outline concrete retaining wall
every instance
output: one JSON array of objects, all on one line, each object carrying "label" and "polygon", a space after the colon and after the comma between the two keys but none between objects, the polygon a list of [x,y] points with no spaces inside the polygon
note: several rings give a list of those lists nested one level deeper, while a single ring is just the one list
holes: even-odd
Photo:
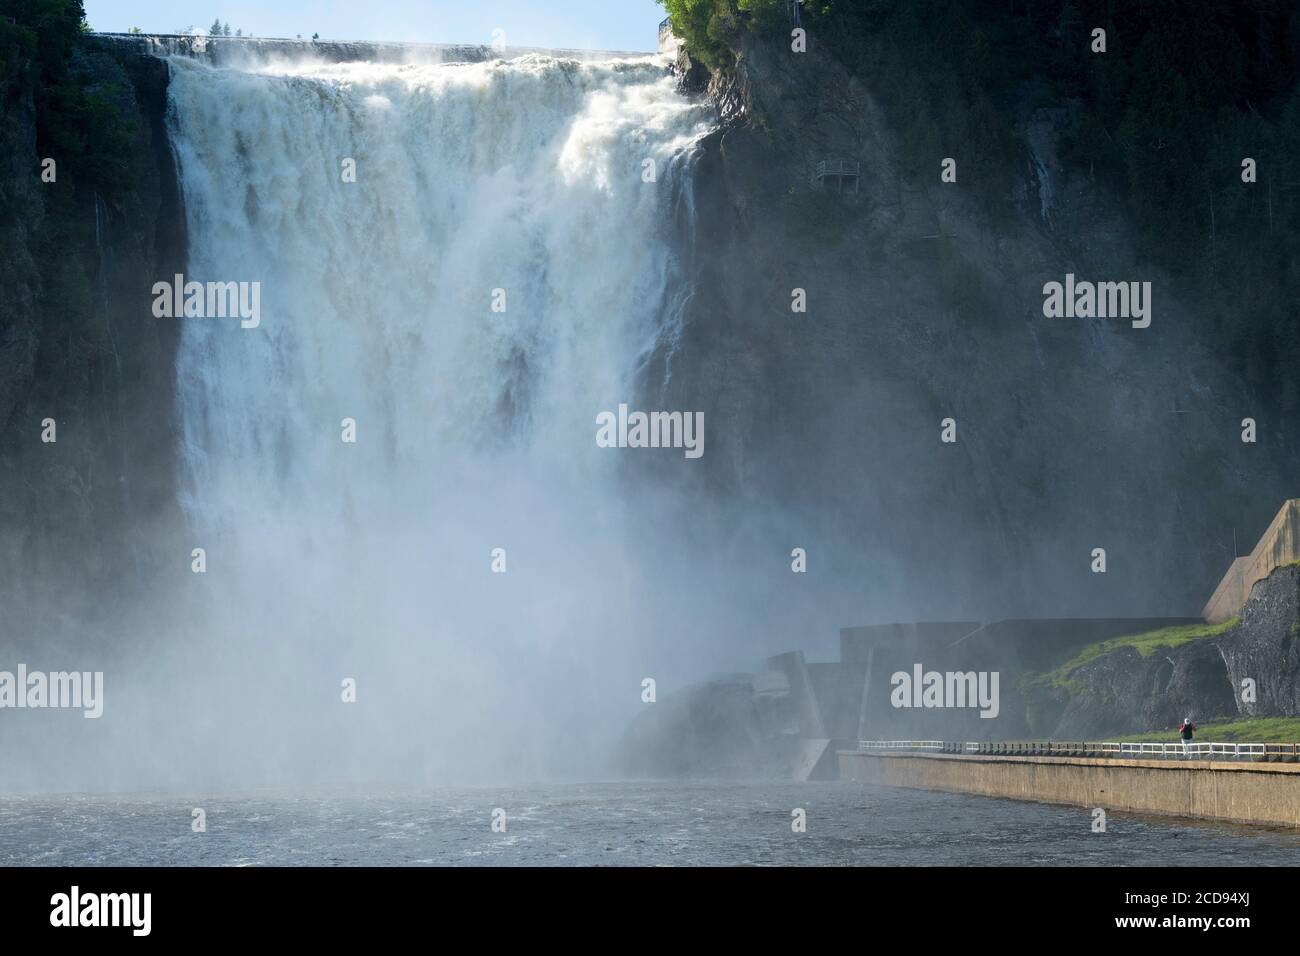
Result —
[{"label": "concrete retaining wall", "polygon": [[943,755],[939,754],[871,754],[854,751],[838,752],[840,778],[870,784],[965,793],[1050,803],[1247,823],[1300,827],[1300,764],[1268,763],[1228,763],[1220,761]]}]

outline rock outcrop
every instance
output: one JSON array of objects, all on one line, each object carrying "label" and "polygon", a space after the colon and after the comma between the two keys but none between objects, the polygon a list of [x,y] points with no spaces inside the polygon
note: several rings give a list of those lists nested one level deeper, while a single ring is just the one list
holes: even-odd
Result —
[{"label": "rock outcrop", "polygon": [[[1233,690],[1226,672],[1223,654],[1217,639],[1207,639],[1170,649],[1160,649],[1146,658],[1134,647],[1122,647],[1071,672],[1069,690],[1058,688],[1036,701],[1034,735],[1057,740],[1089,740],[1135,732],[1172,731],[1190,714],[1197,723],[1236,713]],[[1050,720],[1053,713],[1060,713],[1055,721]]]},{"label": "rock outcrop", "polygon": [[[1240,714],[1251,716],[1300,716],[1300,567],[1295,564],[1279,568],[1264,580],[1256,583],[1242,612],[1240,623],[1230,635],[1217,643],[1227,671],[1226,680],[1233,690]],[[1243,700],[1239,691],[1246,679],[1254,681],[1256,692],[1254,701]]]},{"label": "rock outcrop", "polygon": [[[1043,684],[1030,690],[1028,706],[1034,735],[1056,739],[1089,739],[1135,732],[1172,731],[1188,714],[1199,724],[1218,718],[1297,716],[1300,706],[1300,565],[1283,566],[1255,585],[1240,618],[1226,631],[1172,647],[1155,647],[1145,656],[1132,646],[1121,646],[1073,669],[1054,685]],[[1254,694],[1242,693],[1250,680]]]}]

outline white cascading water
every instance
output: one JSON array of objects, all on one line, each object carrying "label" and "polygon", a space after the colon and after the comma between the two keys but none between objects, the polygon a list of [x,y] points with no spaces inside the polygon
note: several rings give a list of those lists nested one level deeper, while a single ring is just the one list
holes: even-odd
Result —
[{"label": "white cascading water", "polygon": [[[237,319],[184,318],[178,367],[191,546],[207,550],[206,605],[194,614],[197,639],[218,650],[225,751],[213,744],[213,766],[254,767],[253,778],[386,775],[397,764],[420,766],[425,777],[580,768],[600,741],[582,735],[615,700],[635,704],[646,662],[634,639],[648,582],[636,551],[638,515],[618,490],[616,452],[595,446],[595,415],[635,399],[639,372],[653,353],[671,349],[680,285],[667,235],[674,202],[688,201],[691,144],[708,129],[709,111],[675,94],[673,79],[656,58],[578,61],[531,55],[508,61],[430,65],[284,63],[231,70],[173,58],[169,116],[190,234],[187,280],[261,282],[261,326],[244,330]],[[339,705],[341,681],[357,680],[357,704]],[[506,574],[490,570],[495,547],[505,550]],[[356,422],[356,444],[341,441],[344,418]],[[344,160],[355,161],[355,182],[343,181]],[[657,181],[645,182],[646,160],[653,160]]]}]

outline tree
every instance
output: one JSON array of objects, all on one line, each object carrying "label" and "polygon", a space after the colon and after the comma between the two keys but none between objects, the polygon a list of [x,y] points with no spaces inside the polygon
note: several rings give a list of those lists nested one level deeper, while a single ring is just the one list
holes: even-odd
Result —
[{"label": "tree", "polygon": [[219,19],[216,19],[209,29],[208,34],[211,36],[222,36],[222,25]]},{"label": "tree", "polygon": [[735,10],[730,0],[659,0],[669,14],[674,35],[684,39],[688,52],[711,70],[718,69],[729,64],[733,58],[730,50],[720,37],[729,33],[734,26]]}]

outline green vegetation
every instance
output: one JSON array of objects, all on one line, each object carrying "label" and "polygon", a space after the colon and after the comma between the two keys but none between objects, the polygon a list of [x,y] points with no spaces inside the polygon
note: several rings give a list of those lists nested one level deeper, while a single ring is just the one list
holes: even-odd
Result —
[{"label": "green vegetation", "polygon": [[1170,627],[1134,635],[1120,636],[1090,645],[1082,649],[1075,657],[1048,673],[1031,677],[1025,682],[1027,686],[1051,686],[1072,689],[1076,686],[1069,679],[1069,675],[1078,668],[1123,647],[1135,648],[1142,657],[1150,657],[1158,651],[1169,650],[1194,641],[1221,635],[1233,629],[1240,623],[1240,619],[1235,617],[1221,624],[1213,625],[1205,624]]},{"label": "green vegetation", "polygon": [[[822,43],[869,88],[896,126],[903,168],[920,184],[936,181],[940,157],[957,157],[964,191],[978,198],[994,221],[1014,214],[1011,187],[1027,164],[1018,129],[1037,106],[1056,106],[1062,161],[1121,198],[1134,225],[1138,262],[1154,263],[1174,277],[1184,300],[1204,302],[1205,339],[1284,416],[1300,412],[1300,325],[1294,318],[1300,283],[1300,5],[1267,0],[1189,0],[1119,4],[1100,0],[806,0],[802,17],[812,47]],[[689,52],[711,69],[730,70],[745,34],[788,44],[789,20],[785,0],[661,0]],[[1107,53],[1090,52],[1091,30],[1106,29]],[[1257,182],[1242,182],[1242,160],[1256,161]]]},{"label": "green vegetation", "polygon": [[121,116],[115,101],[126,91],[119,87],[99,84],[85,69],[75,66],[73,55],[86,28],[82,0],[17,0],[6,5],[16,23],[0,20],[0,90],[7,98],[12,88],[31,88],[36,114],[38,155],[56,159],[61,175],[75,170],[78,184],[94,188],[106,199],[132,188],[139,171],[134,147],[135,125]]},{"label": "green vegetation", "polygon": [[674,33],[682,38],[691,54],[711,70],[726,69],[735,63],[732,45],[739,30],[746,28],[758,31],[769,31],[784,21],[787,13],[785,0],[658,0],[666,9],[672,22]]},{"label": "green vegetation", "polygon": [[[1199,742],[1300,742],[1300,718],[1286,717],[1267,717],[1219,721],[1197,726],[1196,737]],[[1177,730],[1172,731],[1122,735],[1119,739],[1135,742],[1153,742],[1174,741],[1178,739]]]}]

